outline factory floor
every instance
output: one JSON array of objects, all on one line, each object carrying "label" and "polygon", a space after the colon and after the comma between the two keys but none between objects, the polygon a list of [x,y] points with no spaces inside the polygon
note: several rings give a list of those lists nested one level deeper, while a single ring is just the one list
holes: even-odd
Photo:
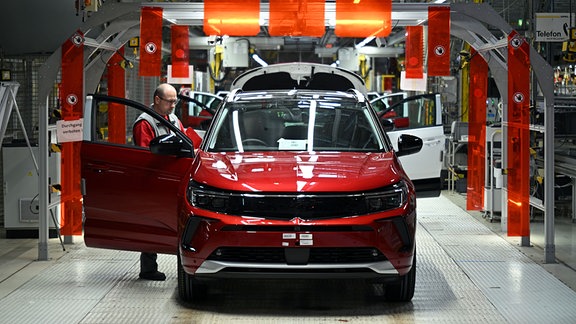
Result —
[{"label": "factory floor", "polygon": [[465,195],[446,191],[439,197],[418,199],[417,253],[418,257],[416,289],[413,301],[406,303],[389,303],[380,298],[380,292],[354,281],[318,280],[260,280],[223,282],[210,288],[206,299],[195,304],[182,303],[177,296],[177,261],[175,255],[159,255],[159,266],[167,275],[166,281],[147,281],[138,279],[140,253],[87,248],[80,237],[73,237],[73,243],[64,245],[65,252],[57,237],[49,240],[49,261],[38,261],[38,239],[0,239],[0,323],[288,323],[431,323],[561,323],[576,322],[576,256],[574,252],[576,225],[559,220],[556,225],[557,263],[544,263],[542,222],[535,219],[531,226],[530,246],[520,246],[520,239],[506,236],[501,230],[499,221],[489,222],[481,213],[464,211]]}]

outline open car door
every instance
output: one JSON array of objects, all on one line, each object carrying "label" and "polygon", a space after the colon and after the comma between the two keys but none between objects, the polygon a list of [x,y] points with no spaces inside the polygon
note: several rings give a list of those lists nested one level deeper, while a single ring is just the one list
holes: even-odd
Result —
[{"label": "open car door", "polygon": [[[192,141],[176,127],[149,108],[127,99],[98,95],[87,96],[85,107],[83,139],[81,150],[81,169],[84,211],[85,215],[84,232],[86,245],[91,247],[176,254],[178,233],[177,222],[178,196],[179,188],[187,183],[188,179],[183,180],[194,158]],[[153,154],[148,147],[139,147],[134,144],[132,138],[132,124],[142,112],[146,112],[168,127],[181,144],[178,154],[168,155]]]},{"label": "open car door", "polygon": [[[440,94],[423,94],[405,98],[391,100],[385,96],[373,99],[370,102],[377,111],[381,120],[388,121],[387,125],[391,126],[387,133],[396,150],[398,139],[401,134],[408,134],[416,136],[422,139],[423,143],[422,149],[418,153],[400,157],[403,167],[415,185],[418,197],[438,196],[442,188],[442,177],[441,177],[445,144],[445,137],[442,119],[442,110]],[[391,104],[384,109],[384,102]]]}]

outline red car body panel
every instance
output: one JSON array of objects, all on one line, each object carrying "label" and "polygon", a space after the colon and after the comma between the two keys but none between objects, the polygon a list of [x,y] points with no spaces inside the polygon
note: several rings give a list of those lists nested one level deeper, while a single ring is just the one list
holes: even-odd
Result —
[{"label": "red car body panel", "polygon": [[192,159],[155,155],[145,148],[131,148],[87,142],[83,142],[81,150],[82,158],[82,177],[86,185],[84,199],[85,212],[88,216],[85,222],[85,241],[88,246],[106,248],[176,254],[178,232],[176,216],[188,179],[182,179],[192,165]]}]

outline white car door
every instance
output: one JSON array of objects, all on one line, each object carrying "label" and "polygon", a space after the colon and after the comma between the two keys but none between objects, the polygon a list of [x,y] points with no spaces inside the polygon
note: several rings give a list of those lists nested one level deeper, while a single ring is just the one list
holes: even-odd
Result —
[{"label": "white car door", "polygon": [[[377,112],[381,119],[392,121],[394,127],[386,131],[396,150],[398,137],[402,134],[409,134],[422,138],[423,146],[420,152],[411,155],[403,156],[400,159],[405,170],[418,189],[435,189],[440,190],[442,186],[441,177],[445,144],[445,138],[442,120],[442,108],[439,94],[425,94],[407,98]],[[376,106],[384,101],[385,95],[370,101]]]}]

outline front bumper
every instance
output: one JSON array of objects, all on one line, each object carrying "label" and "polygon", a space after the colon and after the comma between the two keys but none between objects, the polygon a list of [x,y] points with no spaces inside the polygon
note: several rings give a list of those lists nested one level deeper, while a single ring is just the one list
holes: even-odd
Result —
[{"label": "front bumper", "polygon": [[180,251],[185,272],[198,277],[233,278],[378,278],[388,277],[396,278],[405,274],[410,270],[413,261],[416,211],[405,211],[405,216],[384,217],[376,215],[298,223],[229,216],[208,217],[190,216],[181,237]]},{"label": "front bumper", "polygon": [[370,263],[350,264],[339,265],[329,264],[318,264],[296,265],[229,262],[206,260],[196,271],[195,276],[199,278],[203,277],[224,278],[293,278],[306,279],[347,278],[364,279],[379,278],[383,276],[395,277],[399,275],[397,269],[392,265],[390,261],[383,261]]}]

